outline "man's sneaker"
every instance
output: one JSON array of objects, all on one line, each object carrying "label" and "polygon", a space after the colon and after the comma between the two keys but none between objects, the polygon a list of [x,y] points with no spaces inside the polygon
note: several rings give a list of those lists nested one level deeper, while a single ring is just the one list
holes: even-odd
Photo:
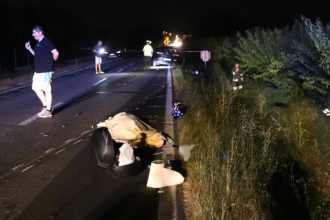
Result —
[{"label": "man's sneaker", "polygon": [[104,72],[102,71],[98,72],[101,74],[104,74]]},{"label": "man's sneaker", "polygon": [[51,111],[50,111],[46,109],[44,110],[46,111],[41,112],[39,115],[40,118],[47,118],[52,117],[52,115]]},{"label": "man's sneaker", "polygon": [[44,111],[48,111],[46,109],[46,107],[43,107],[41,111],[38,113],[37,112],[37,116],[38,116],[44,112]]}]

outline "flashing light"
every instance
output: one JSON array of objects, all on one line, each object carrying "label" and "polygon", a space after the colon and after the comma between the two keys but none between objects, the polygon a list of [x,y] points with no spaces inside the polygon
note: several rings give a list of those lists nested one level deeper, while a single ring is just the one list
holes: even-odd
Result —
[{"label": "flashing light", "polygon": [[106,52],[104,48],[100,48],[99,50],[99,54],[105,54]]},{"label": "flashing light", "polygon": [[171,45],[172,46],[177,48],[182,46],[182,42],[180,41],[175,40]]}]

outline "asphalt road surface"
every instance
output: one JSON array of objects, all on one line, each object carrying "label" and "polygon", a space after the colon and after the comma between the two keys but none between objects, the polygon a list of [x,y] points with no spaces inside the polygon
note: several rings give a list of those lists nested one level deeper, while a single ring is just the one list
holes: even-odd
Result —
[{"label": "asphalt road surface", "polygon": [[148,168],[143,169],[138,175],[124,178],[118,178],[105,169],[96,166],[95,157],[90,143],[90,138],[98,123],[117,113],[124,111],[135,114],[148,122],[162,132],[165,125],[166,92],[168,69],[144,71],[141,58],[131,58],[102,65],[106,74],[96,75],[93,68],[83,70],[58,76],[53,79],[53,101],[55,109],[53,117],[45,119],[36,117],[36,113],[42,109],[38,99],[29,86],[0,95],[0,150],[0,219],[157,219],[158,198],[157,190],[146,188]]}]

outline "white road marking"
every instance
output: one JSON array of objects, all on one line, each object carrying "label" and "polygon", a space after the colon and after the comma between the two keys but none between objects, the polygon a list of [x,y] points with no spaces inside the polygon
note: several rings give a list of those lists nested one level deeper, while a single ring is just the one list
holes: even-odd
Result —
[{"label": "white road marking", "polygon": [[54,148],[51,148],[46,151],[44,152],[47,154],[55,150]]},{"label": "white road marking", "polygon": [[[71,142],[75,141],[72,145],[72,146],[84,140],[80,139],[78,139],[82,137],[82,135],[90,133],[89,136],[93,135],[92,134],[91,131],[94,131],[92,130],[89,130],[82,132],[80,136],[78,137],[66,140],[64,144],[59,147],[55,148],[51,148],[44,152],[44,154],[32,160],[28,163],[27,164],[32,164],[21,171],[23,173],[35,166],[38,162],[48,154],[58,150],[55,154],[56,155],[66,150],[65,146],[69,144]],[[22,164],[16,166],[11,169],[11,171],[15,171],[24,166],[26,163],[22,163]],[[1,176],[0,175],[0,179],[3,179],[12,174],[12,172],[9,172],[5,174]]]},{"label": "white road marking", "polygon": [[125,68],[121,68],[118,72],[122,72],[124,69]]},{"label": "white road marking", "polygon": [[72,144],[73,145],[74,145],[82,141],[81,139],[77,141]]},{"label": "white road marking", "polygon": [[102,94],[107,94],[112,92],[104,91],[100,91],[95,93]]},{"label": "white road marking", "polygon": [[104,81],[108,79],[109,78],[104,78],[99,81],[93,84],[93,86],[97,86],[98,85]]},{"label": "white road marking", "polygon": [[18,169],[23,166],[24,166],[25,163],[23,163],[19,165],[14,167],[13,169],[12,167],[12,171],[14,171]]},{"label": "white road marking", "polygon": [[32,122],[38,118],[38,115],[35,115],[31,117],[24,121],[20,123],[19,122],[19,126],[24,126]]},{"label": "white road marking", "polygon": [[[169,68],[167,74],[167,79],[166,98],[166,104],[165,117],[168,118],[169,121],[168,121],[164,123],[168,123],[167,129],[165,129],[165,132],[168,132],[169,135],[173,137],[174,137],[174,133],[173,135],[174,129],[173,118],[171,114],[172,108],[172,99],[173,101],[172,94],[172,75],[171,68]],[[175,186],[169,188],[171,195],[172,200],[174,204],[173,205],[172,215],[172,219],[178,219],[177,212],[177,191],[176,193],[177,187]],[[164,150],[163,148],[163,151],[165,154]],[[163,157],[165,156],[164,154]]]},{"label": "white road marking", "polygon": [[71,138],[73,139],[69,139],[65,141],[65,144],[67,144],[75,140],[77,138]]},{"label": "white road marking", "polygon": [[[24,126],[29,124],[34,121],[38,118],[38,115],[33,115],[35,116],[32,116],[24,121],[23,121],[17,125],[21,126]],[[65,103],[63,102],[58,102],[60,103],[55,103],[57,104],[53,105],[53,109],[55,109],[63,105]]]},{"label": "white road marking", "polygon": [[33,167],[35,166],[33,165],[31,165],[21,171],[23,173],[32,168]]},{"label": "white road marking", "polygon": [[81,136],[82,136],[94,130],[88,130],[83,132],[82,131]]},{"label": "white road marking", "polygon": [[155,70],[162,69],[170,69],[174,67],[175,66],[151,66],[150,69],[157,69]]},{"label": "white road marking", "polygon": [[55,153],[56,155],[66,150],[66,148],[64,148],[60,150]]},{"label": "white road marking", "polygon": [[172,109],[172,76],[171,69],[168,69],[167,79],[167,83],[166,98],[166,110],[165,115],[170,114]]}]

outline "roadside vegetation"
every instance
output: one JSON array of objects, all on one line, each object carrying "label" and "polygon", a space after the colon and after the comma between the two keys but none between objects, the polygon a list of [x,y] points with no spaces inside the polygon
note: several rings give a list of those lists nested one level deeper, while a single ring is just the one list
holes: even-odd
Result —
[{"label": "roadside vegetation", "polygon": [[[188,219],[330,219],[330,199],[330,150],[330,119],[323,115],[321,107],[329,105],[330,65],[330,29],[319,21],[314,22],[303,17],[291,26],[279,29],[269,29],[257,28],[238,34],[236,38],[228,38],[207,40],[203,47],[212,50],[212,63],[204,75],[193,75],[194,68],[186,62],[181,69],[174,70],[174,80],[176,93],[188,108],[187,113],[180,123],[180,143],[196,144],[190,159],[186,164],[187,180],[184,186],[187,215]],[[232,91],[230,71],[235,62],[240,63],[244,76],[244,90]]]}]

